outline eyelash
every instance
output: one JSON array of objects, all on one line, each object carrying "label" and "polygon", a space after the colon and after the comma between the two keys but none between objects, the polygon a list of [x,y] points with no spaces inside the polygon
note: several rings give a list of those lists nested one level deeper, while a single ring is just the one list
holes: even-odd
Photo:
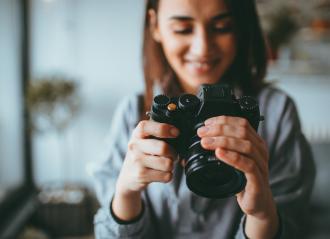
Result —
[{"label": "eyelash", "polygon": [[[233,28],[231,26],[227,26],[225,27],[218,27],[220,28],[214,27],[213,26],[212,31],[216,33],[228,33],[233,31]],[[176,34],[187,35],[191,33],[192,31],[192,29],[190,28],[186,28],[188,29],[176,30],[173,32]]]},{"label": "eyelash", "polygon": [[181,30],[174,30],[175,35],[176,34],[179,34],[186,35],[192,32],[192,30],[190,29],[183,29]]},{"label": "eyelash", "polygon": [[215,27],[214,26],[213,31],[219,33],[228,33],[233,31],[233,30],[232,26],[227,26],[223,27],[217,28]]}]

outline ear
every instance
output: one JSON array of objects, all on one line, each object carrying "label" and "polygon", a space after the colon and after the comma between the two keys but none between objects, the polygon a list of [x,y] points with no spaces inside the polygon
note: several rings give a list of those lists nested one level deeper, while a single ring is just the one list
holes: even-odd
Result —
[{"label": "ear", "polygon": [[150,9],[148,12],[148,16],[150,25],[150,29],[149,29],[153,38],[156,42],[160,42],[161,40],[161,39],[158,26],[157,18],[157,14],[154,9]]}]

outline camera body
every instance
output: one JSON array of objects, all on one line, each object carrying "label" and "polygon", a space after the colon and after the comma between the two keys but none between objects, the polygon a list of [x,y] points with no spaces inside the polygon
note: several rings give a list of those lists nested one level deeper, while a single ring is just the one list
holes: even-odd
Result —
[{"label": "camera body", "polygon": [[263,118],[260,114],[259,107],[257,101],[249,96],[245,96],[236,98],[230,86],[226,84],[215,84],[213,85],[203,84],[200,88],[198,95],[184,94],[178,97],[171,98],[164,95],[158,95],[154,97],[150,113],[148,112],[150,119],[157,122],[170,124],[176,127],[180,130],[180,135],[176,138],[161,139],[169,143],[177,152],[180,158],[186,161],[185,167],[186,181],[188,188],[193,192],[200,196],[211,198],[223,198],[231,196],[239,192],[245,187],[246,181],[244,173],[228,165],[216,158],[214,151],[203,149],[200,143],[200,138],[197,134],[197,129],[204,126],[204,121],[209,118],[222,115],[245,118],[256,131],[259,123]]}]

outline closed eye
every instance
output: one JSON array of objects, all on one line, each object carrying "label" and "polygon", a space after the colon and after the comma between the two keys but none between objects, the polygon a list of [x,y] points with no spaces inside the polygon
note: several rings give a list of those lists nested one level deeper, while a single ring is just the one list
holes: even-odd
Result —
[{"label": "closed eye", "polygon": [[190,28],[183,28],[185,29],[180,29],[174,30],[175,35],[176,34],[180,34],[185,35],[192,33],[192,29]]},{"label": "closed eye", "polygon": [[213,27],[213,28],[212,30],[217,33],[228,33],[233,32],[233,27],[231,26],[224,26],[222,27]]}]

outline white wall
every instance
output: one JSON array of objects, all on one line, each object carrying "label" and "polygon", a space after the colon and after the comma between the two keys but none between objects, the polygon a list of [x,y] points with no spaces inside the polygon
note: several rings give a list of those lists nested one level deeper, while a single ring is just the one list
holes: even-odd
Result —
[{"label": "white wall", "polygon": [[114,109],[119,100],[124,96],[143,89],[142,73],[140,67],[140,53],[143,12],[143,1],[119,0],[98,0],[94,1],[84,0],[32,0],[32,7],[32,65],[34,77],[60,72],[77,78],[79,82],[81,97],[83,101],[82,109],[79,116],[68,130],[66,135],[59,143],[55,133],[51,132],[40,135],[35,135],[34,154],[34,167],[37,183],[42,184],[60,179],[68,179],[72,181],[90,182],[85,169],[86,163],[97,159],[102,147],[102,142],[110,123]]},{"label": "white wall", "polygon": [[304,132],[310,142],[315,143],[330,142],[330,114],[329,110],[330,94],[329,95],[330,87],[330,77],[325,75],[316,76],[306,75],[277,75],[273,77],[277,79],[272,81],[277,87],[285,91],[292,97],[296,104]]},{"label": "white wall", "polygon": [[24,156],[22,135],[23,127],[22,102],[21,79],[20,37],[19,6],[18,1],[6,0],[1,0],[0,3],[0,202],[5,191],[11,189],[23,183],[24,177],[24,171],[23,160]]}]

